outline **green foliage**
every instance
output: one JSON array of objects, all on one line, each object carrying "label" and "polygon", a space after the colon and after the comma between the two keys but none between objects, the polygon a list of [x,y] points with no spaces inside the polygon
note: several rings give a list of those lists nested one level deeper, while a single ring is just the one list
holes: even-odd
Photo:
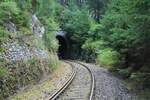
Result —
[{"label": "green foliage", "polygon": [[88,39],[82,46],[82,48],[93,52],[94,53],[99,53],[99,50],[101,50],[105,48],[105,44],[106,46],[107,44],[108,43],[102,40],[93,41],[93,39]]},{"label": "green foliage", "polygon": [[[15,24],[17,27],[18,28],[16,29],[23,30],[23,32],[18,32],[19,33],[24,33],[24,32],[28,28],[29,31],[28,23],[30,19],[28,12],[25,10],[21,11],[21,9],[20,9],[15,1],[4,1],[2,2],[1,0],[0,5],[0,24],[1,26],[5,26],[7,24],[11,22]],[[1,27],[0,26],[1,30],[0,35],[1,39],[7,38],[8,34],[8,33],[5,28]],[[27,33],[29,32],[25,32],[26,33]],[[23,29],[20,29],[21,28]]]},{"label": "green foliage", "polygon": [[[0,24],[4,26],[6,24],[10,22],[12,22],[17,26],[17,30],[18,30],[17,34],[13,34],[12,38],[13,37],[17,37],[16,35],[20,36],[23,35],[30,35],[32,34],[31,29],[29,29],[30,24],[29,23],[31,19],[29,12],[31,9],[32,8],[38,15],[42,23],[45,27],[46,28],[45,39],[46,37],[45,42],[46,46],[50,49],[48,50],[52,49],[57,52],[58,44],[55,38],[56,36],[56,31],[51,31],[54,30],[58,30],[59,28],[59,24],[57,24],[53,17],[56,17],[52,15],[55,15],[57,11],[58,9],[59,11],[60,7],[58,3],[57,3],[53,0],[44,1],[36,0],[35,1],[29,0],[21,0],[13,1],[7,0],[2,2],[0,2]],[[8,38],[8,32],[2,27],[0,27],[0,38],[2,41],[6,38]],[[36,47],[41,48],[45,48],[44,45],[43,41],[38,39],[33,39],[33,43],[34,42]]]},{"label": "green foliage", "polygon": [[21,33],[25,35],[32,35],[32,34],[31,30],[25,27],[21,27],[19,30],[19,34],[21,34]]},{"label": "green foliage", "polygon": [[[74,4],[68,4],[68,7],[64,7],[63,11],[59,13],[61,13],[61,15],[59,17],[58,21],[60,22],[60,26],[65,32],[66,30],[67,35],[69,38],[71,44],[72,44],[70,48],[72,48],[71,53],[70,58],[77,58],[79,59],[86,58],[88,57],[84,57],[82,56],[86,56],[84,52],[86,51],[84,50],[83,50],[81,46],[85,43],[86,39],[87,41],[88,39],[91,35],[89,31],[90,31],[91,25],[93,20],[90,16],[87,8],[86,7],[82,7],[82,9],[76,5],[75,5],[73,1],[72,3]],[[87,52],[87,54],[89,53],[91,52]]]},{"label": "green foliage", "polygon": [[26,86],[30,84],[34,84],[36,83],[43,78],[44,75],[48,75],[50,71],[51,71],[59,65],[59,62],[57,56],[52,53],[50,53],[50,57],[46,59],[36,58],[38,57],[32,57],[31,59],[14,62],[9,62],[1,60],[0,65],[0,98],[2,100],[4,100],[15,93],[19,89],[15,87],[22,87]]},{"label": "green foliage", "polygon": [[42,0],[44,1],[38,0],[37,0],[38,2],[38,6],[39,4],[38,10],[36,10],[37,14],[40,16],[48,15],[46,17],[49,15],[53,16],[51,15],[57,16],[54,14],[57,14],[57,10],[58,12],[61,8],[61,7],[58,2],[57,4],[55,0],[48,0],[46,1]]},{"label": "green foliage", "polygon": [[24,10],[28,11],[31,10],[32,6],[32,0],[13,0],[16,1],[17,5],[18,3],[19,9],[20,7],[22,11],[23,10],[24,12]]},{"label": "green foliage", "polygon": [[98,57],[96,57],[99,53],[99,51],[105,49],[105,45],[108,44],[102,40],[99,40],[93,41],[93,39],[89,38],[89,40],[88,38],[82,46],[83,51],[84,50],[83,52],[86,52],[82,54],[87,55],[85,58],[88,59],[90,59],[85,61],[89,61],[96,61],[94,60]]},{"label": "green foliage", "polygon": [[[31,9],[39,16],[40,20],[45,27],[46,31],[44,35],[45,43],[40,39],[33,39],[35,46],[42,49],[46,46],[48,47],[49,51],[57,51],[58,47],[58,41],[56,41],[56,31],[61,29],[67,32],[71,45],[71,55],[74,58],[78,58],[85,59],[88,61],[95,61],[97,58],[98,63],[102,65],[112,69],[118,72],[120,76],[127,78],[129,77],[136,82],[141,82],[142,85],[150,83],[150,75],[148,74],[150,71],[150,61],[149,63],[150,55],[150,19],[150,9],[149,11],[150,4],[150,0],[91,0],[86,0],[86,2],[81,2],[74,0],[61,1],[63,5],[61,5],[55,0],[4,0],[0,2],[0,41],[4,41],[2,40],[9,37],[9,32],[5,30],[2,26],[5,22],[14,22],[20,32],[18,33],[31,34],[28,23],[30,19],[28,13]],[[56,66],[55,60],[51,60],[49,66]],[[2,77],[6,70],[1,69]],[[106,8],[106,1],[108,2]],[[94,19],[97,21],[95,23]]]},{"label": "green foliage", "polygon": [[89,11],[90,11],[92,16],[95,20],[99,22],[100,20],[100,19],[105,11],[105,8],[108,0],[87,0],[87,2],[89,6]]},{"label": "green foliage", "polygon": [[121,77],[126,78],[130,77],[131,73],[131,68],[126,68],[128,69],[120,69],[119,68],[118,73]]},{"label": "green foliage", "polygon": [[[141,81],[141,83],[150,83],[150,81],[146,78],[150,76],[149,74],[144,74],[144,75],[141,73],[149,73],[150,70],[148,66],[150,66],[149,60],[147,59],[150,59],[149,53],[150,55],[150,47],[149,49],[150,43],[150,39],[149,41],[150,36],[149,31],[150,33],[150,24],[149,26],[150,20],[150,9],[149,11],[150,2],[147,0],[133,0],[135,1],[127,0],[110,0],[107,6],[106,11],[105,13],[100,21],[100,26],[102,26],[98,28],[97,35],[95,36],[99,37],[95,39],[98,41],[102,41],[101,40],[108,43],[103,47],[109,47],[116,51],[120,53],[121,60],[122,64],[119,70],[118,69],[118,67],[114,67],[115,71],[116,69],[120,75],[126,77],[130,77],[130,74],[133,79]],[[106,60],[110,59],[112,54],[108,51],[106,50],[104,54],[103,53],[98,56],[98,57],[101,61],[100,57],[108,59],[101,62],[108,63],[106,62],[112,63],[113,66],[113,61],[108,61]],[[146,68],[147,69],[141,71],[141,67],[142,69]],[[129,71],[131,67],[132,71]],[[136,74],[131,74],[134,73]]]},{"label": "green foliage", "polygon": [[[58,48],[58,43],[56,39],[56,31],[50,31],[53,30],[57,30],[59,29],[59,25],[56,21],[55,17],[59,16],[58,13],[60,10],[60,6],[59,4],[55,4],[54,0],[43,1],[39,0],[4,0],[0,1],[0,44],[2,44],[3,43],[5,38],[8,39],[8,38],[16,41],[22,44],[22,42],[27,42],[28,46],[42,49],[47,50],[46,45],[50,51],[56,52]],[[59,62],[56,54],[51,53],[49,58],[49,54],[47,59],[36,58],[32,58],[28,60],[16,61],[4,63],[3,64],[1,60],[0,63],[0,100],[4,100],[5,99],[9,96],[15,94],[18,89],[18,87],[22,87],[35,83],[41,79],[42,77],[50,72],[59,65]],[[30,35],[32,34],[31,29],[29,29],[31,18],[29,12],[32,8],[34,12],[32,13],[36,13],[40,19],[46,30],[44,40],[45,38],[45,42],[40,38],[32,36]],[[17,32],[12,34],[8,32],[4,26],[7,27],[5,25],[10,23],[10,22],[15,24],[17,28]],[[0,53],[4,52],[5,50],[4,49],[0,47]]]},{"label": "green foliage", "polygon": [[[59,27],[59,25],[56,19],[59,15],[57,14],[60,14],[61,10],[61,6],[58,3],[57,4],[55,0],[48,0],[46,1],[36,0],[36,2],[34,2],[37,7],[36,11],[35,11],[37,14],[41,22],[44,26],[46,30],[45,34],[44,35],[44,44],[48,49],[49,51],[53,50],[51,51],[57,51],[58,47],[58,43],[56,39],[56,34],[57,30],[61,29]],[[33,4],[32,5],[33,7]]]},{"label": "green foliage", "polygon": [[132,73],[130,77],[130,79],[131,79],[137,82],[140,82],[143,77],[144,74],[140,73]]},{"label": "green foliage", "polygon": [[9,36],[9,32],[3,27],[0,27],[0,40],[1,40],[8,37]]},{"label": "green foliage", "polygon": [[[30,24],[29,23],[31,19],[30,14],[29,16],[29,12],[25,11],[20,11],[19,14],[17,14],[13,20],[13,24],[14,22],[18,29],[22,28],[26,28],[27,30],[27,27],[29,31],[29,26]],[[31,29],[30,28],[30,30],[31,30]]]},{"label": "green foliage", "polygon": [[33,46],[35,46],[37,48],[41,49],[45,49],[44,41],[42,41],[42,39],[38,37],[34,37],[33,40]]},{"label": "green foliage", "polygon": [[57,51],[58,47],[58,41],[54,38],[56,38],[54,33],[52,32],[47,32],[45,35],[45,40],[46,42],[45,43],[49,50],[52,51],[50,50]]},{"label": "green foliage", "polygon": [[68,9],[64,10],[63,15],[62,21],[63,20],[62,26],[64,30],[68,32],[72,40],[78,43],[79,44],[83,44],[87,38],[88,36],[88,32],[90,28],[90,18],[87,10],[85,9],[83,9],[81,10],[75,7],[73,8],[75,9],[70,9],[72,10]]},{"label": "green foliage", "polygon": [[58,59],[57,54],[51,52],[50,58],[48,64],[49,68],[51,69],[55,69],[60,65],[60,61]]},{"label": "green foliage", "polygon": [[5,50],[5,49],[0,47],[0,53],[4,52]]},{"label": "green foliage", "polygon": [[0,79],[3,79],[7,74],[7,70],[4,68],[3,67],[5,66],[1,66],[0,69]]},{"label": "green foliage", "polygon": [[16,2],[8,1],[6,2],[1,2],[0,5],[0,22],[1,24],[5,22],[6,21],[8,21],[14,18],[16,14],[17,15],[19,12],[19,10],[17,6]]},{"label": "green foliage", "polygon": [[120,56],[118,52],[108,48],[109,49],[100,50],[100,52],[99,52],[97,60],[98,60],[98,63],[109,68],[114,67],[112,66],[116,66],[120,63],[119,56]]},{"label": "green foliage", "polygon": [[54,20],[54,18],[50,17],[49,18],[48,17],[46,21],[45,19],[44,25],[46,26],[46,30],[47,30],[45,34],[44,35],[45,44],[51,52],[52,49],[53,51],[57,51],[58,47],[58,41],[56,39],[56,33],[58,29],[59,31],[59,27],[58,22],[57,24]]}]

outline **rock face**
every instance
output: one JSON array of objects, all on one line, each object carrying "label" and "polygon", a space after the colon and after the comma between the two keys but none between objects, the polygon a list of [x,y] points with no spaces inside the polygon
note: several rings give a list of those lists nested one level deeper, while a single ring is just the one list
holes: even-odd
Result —
[{"label": "rock face", "polygon": [[27,60],[33,57],[44,58],[48,58],[48,52],[45,50],[34,48],[29,47],[25,44],[18,44],[17,42],[13,42],[11,43],[6,43],[2,44],[2,48],[4,48],[5,52],[4,52],[0,54],[0,58],[3,58],[7,60],[14,61]]},{"label": "rock face", "polygon": [[33,34],[35,34],[37,36],[42,38],[43,34],[44,34],[45,30],[44,26],[42,25],[35,14],[32,14],[34,15],[30,15],[32,16],[32,20],[31,27]]},{"label": "rock face", "polygon": [[16,25],[14,23],[10,22],[9,23],[5,23],[4,25],[10,33],[16,33],[17,31]]},{"label": "rock face", "polygon": [[[17,61],[31,59],[29,58],[36,56],[34,57],[43,58],[47,58],[48,56],[48,51],[32,47],[27,46],[27,44],[25,43],[20,43],[16,42],[16,40],[12,42],[9,42],[1,44],[1,48],[2,48],[6,51],[2,53],[0,51],[0,58],[3,59],[9,60],[12,61]],[[40,22],[35,14],[31,14],[32,20],[31,24],[31,28],[33,32],[34,36],[40,38],[42,42],[42,37],[45,31],[44,27]],[[10,22],[4,25],[9,32],[11,33],[15,33],[17,32],[16,25],[14,23]],[[23,40],[25,38],[23,37],[27,38],[24,35],[21,39]]]},{"label": "rock face", "polygon": [[[7,100],[6,98],[16,93],[19,89],[24,88],[31,84],[39,82],[43,77],[48,76],[52,69],[52,67],[56,66],[57,60],[52,58],[58,58],[56,57],[58,56],[50,54],[53,56],[51,58],[47,49],[46,50],[42,43],[42,37],[45,31],[44,27],[43,26],[38,19],[35,14],[33,15],[32,16],[32,20],[31,27],[33,32],[33,36],[32,34],[30,35],[22,34],[18,36],[16,36],[17,30],[15,24],[11,23],[4,25],[6,28],[14,37],[12,37],[8,39],[4,42],[5,41],[1,42],[0,40],[0,70],[2,73],[2,74],[0,77],[0,100]],[[39,42],[37,42],[33,41],[35,40]],[[38,45],[42,45],[41,47]]]}]

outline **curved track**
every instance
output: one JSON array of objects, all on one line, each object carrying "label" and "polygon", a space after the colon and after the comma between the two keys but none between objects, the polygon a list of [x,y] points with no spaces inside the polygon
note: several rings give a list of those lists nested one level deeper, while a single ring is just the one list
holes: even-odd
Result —
[{"label": "curved track", "polygon": [[61,88],[52,95],[49,99],[50,100],[92,100],[94,92],[95,81],[94,76],[89,68],[85,65],[80,62],[74,61],[64,61],[67,63],[71,65],[73,70],[72,73],[72,74]]},{"label": "curved track", "polygon": [[87,68],[91,75],[92,82],[91,86],[91,90],[89,98],[89,100],[92,100],[93,98],[95,85],[95,79],[94,75],[91,71],[87,66],[80,62],[76,62]]},{"label": "curved track", "polygon": [[[63,86],[58,89],[49,99],[49,100],[53,100],[57,99],[62,92],[69,86],[75,77],[76,73],[76,70],[74,70],[74,66],[70,63],[69,63],[72,67],[72,71],[73,70],[70,77],[67,79]],[[67,61],[64,62],[68,63]]]}]

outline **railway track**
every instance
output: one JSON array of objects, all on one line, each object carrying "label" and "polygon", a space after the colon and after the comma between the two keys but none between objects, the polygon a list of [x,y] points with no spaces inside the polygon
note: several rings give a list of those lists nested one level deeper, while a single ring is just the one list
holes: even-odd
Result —
[{"label": "railway track", "polygon": [[71,75],[61,88],[52,95],[49,99],[50,100],[92,100],[93,98],[94,91],[94,87],[95,81],[94,76],[88,67],[80,62],[74,61],[64,61],[67,63],[71,65],[73,70]]}]

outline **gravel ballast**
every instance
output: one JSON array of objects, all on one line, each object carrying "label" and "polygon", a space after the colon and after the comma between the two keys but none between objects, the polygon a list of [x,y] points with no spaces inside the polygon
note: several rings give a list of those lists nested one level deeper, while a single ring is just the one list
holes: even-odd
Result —
[{"label": "gravel ballast", "polygon": [[85,64],[90,68],[95,77],[95,89],[94,96],[95,100],[138,100],[136,96],[128,90],[126,89],[124,85],[120,79],[116,77],[112,74],[106,69],[101,67],[99,67],[93,64],[89,64],[83,63]]}]

